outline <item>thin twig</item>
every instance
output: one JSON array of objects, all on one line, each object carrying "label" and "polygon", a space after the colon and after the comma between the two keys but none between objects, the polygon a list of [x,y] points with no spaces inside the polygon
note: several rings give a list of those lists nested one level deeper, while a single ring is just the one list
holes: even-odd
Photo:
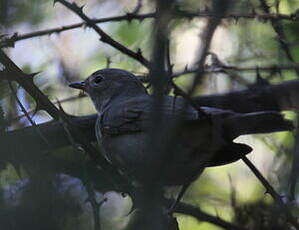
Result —
[{"label": "thin twig", "polygon": [[270,20],[280,20],[278,21],[284,20],[295,21],[299,21],[299,17],[298,13],[288,14],[271,13],[267,13],[261,14],[256,12],[248,13],[226,13],[216,14],[213,12],[207,11],[191,12],[180,10],[178,10],[177,13],[179,17],[183,18],[185,17],[190,19],[199,17],[200,18],[204,17],[205,18],[211,17],[223,19],[233,19],[237,21],[237,20],[242,18],[245,19],[256,19],[262,22],[264,22]]},{"label": "thin twig", "polygon": [[[287,37],[284,31],[283,25],[282,25],[280,20],[273,18],[270,20],[273,28],[277,35],[278,40],[280,45],[282,49],[285,53],[287,58],[293,63],[295,62],[295,60],[291,52],[288,41],[287,42]],[[265,13],[269,14],[270,12],[270,8],[266,0],[260,0],[261,6]],[[297,68],[298,69],[294,69],[298,77],[299,77],[299,69]],[[296,13],[297,17],[299,16]]]},{"label": "thin twig", "polygon": [[[298,68],[299,68],[299,63],[291,63],[287,64],[275,65],[276,64],[265,66],[255,66],[241,67],[230,65],[225,65],[217,67],[211,66],[206,65],[203,70],[204,74],[213,73],[224,73],[228,70],[231,70],[239,72],[256,71],[257,67],[260,71],[268,72],[279,73],[282,71],[287,71],[294,70]],[[194,68],[186,69],[179,71],[173,74],[173,78],[176,78],[182,75],[189,74],[193,74],[199,71],[198,68]]]},{"label": "thin twig", "polygon": [[19,99],[17,95],[17,93],[13,87],[12,83],[10,82],[8,82],[8,84],[12,93],[14,96],[16,100],[16,101],[24,115],[28,120],[33,127],[35,127],[36,130],[39,135],[46,145],[49,145],[49,143],[45,136],[42,133],[39,128],[36,124],[32,119],[26,110],[22,103]]},{"label": "thin twig", "polygon": [[[206,58],[208,54],[214,33],[216,29],[221,22],[221,18],[219,17],[214,17],[209,19],[205,28],[202,32],[201,35],[201,41],[200,48],[198,54],[197,67],[197,71],[194,79],[192,83],[192,85],[188,91],[188,93],[191,97],[199,83],[202,81],[202,77],[204,73],[204,67],[206,59]],[[214,14],[217,15],[225,14],[229,4],[229,0],[214,0],[213,2],[212,0],[213,7],[212,9]]]},{"label": "thin twig", "polygon": [[[88,200],[90,203],[92,208],[94,220],[94,230],[101,230],[100,217],[100,206],[96,199],[96,194],[94,188],[89,179],[87,179],[86,183],[85,181],[85,185],[88,195]],[[102,205],[105,202],[101,202]]]},{"label": "thin twig", "polygon": [[[78,94],[80,95],[68,97],[57,101],[51,102],[55,105],[58,104],[62,104],[66,102],[70,102],[78,99],[86,97],[86,95],[84,94]],[[10,124],[19,120],[25,117],[26,115],[27,114],[22,114],[22,115],[15,117],[14,117],[10,119],[5,122],[7,124],[5,125],[10,125]],[[33,113],[37,110],[35,109],[31,109],[26,112],[29,114]]]},{"label": "thin twig", "polygon": [[[200,83],[205,72],[205,64],[206,58],[208,54],[211,42],[215,31],[218,26],[221,22],[221,18],[217,17],[213,17],[208,19],[208,21],[205,28],[204,29],[201,34],[201,42],[198,54],[198,59],[196,63],[197,66],[195,74],[196,74],[192,83],[192,84],[187,93],[185,93],[181,90],[173,82],[173,86],[175,90],[174,93],[183,97],[204,117],[205,117],[205,113],[193,102],[192,101],[190,97],[191,97],[199,83]],[[227,0],[222,0],[220,3],[220,0],[216,0],[211,2],[213,3],[212,12],[215,14],[225,14],[227,7],[229,3]],[[182,111],[186,110],[187,104],[186,102],[184,106],[185,107]]]}]

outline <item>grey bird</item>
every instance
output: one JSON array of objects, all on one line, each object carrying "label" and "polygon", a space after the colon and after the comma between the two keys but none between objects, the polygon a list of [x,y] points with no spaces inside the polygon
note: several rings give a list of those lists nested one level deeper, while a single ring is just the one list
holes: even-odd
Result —
[{"label": "grey bird", "polygon": [[[163,172],[162,185],[185,185],[194,181],[206,166],[217,166],[227,164],[238,160],[253,150],[246,144],[232,142],[235,138],[241,135],[291,130],[293,126],[289,121],[285,120],[279,112],[271,111],[248,113],[238,113],[228,110],[206,107],[200,109],[205,113],[205,117],[189,104],[183,98],[164,95],[161,112],[162,126],[160,136],[162,144],[171,141],[167,148],[167,160],[162,162]],[[152,179],[151,175],[156,173],[159,157],[149,151],[151,127],[153,125],[151,117],[154,109],[152,97],[137,77],[128,71],[117,69],[103,69],[93,73],[85,81],[72,83],[70,87],[85,91],[91,99],[98,113],[96,128],[97,137],[105,157],[114,165],[134,180],[144,184]],[[171,135],[174,131],[175,135]]]}]

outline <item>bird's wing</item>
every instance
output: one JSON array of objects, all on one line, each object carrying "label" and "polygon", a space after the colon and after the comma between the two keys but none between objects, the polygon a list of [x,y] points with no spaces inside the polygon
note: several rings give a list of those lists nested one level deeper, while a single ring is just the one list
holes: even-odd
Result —
[{"label": "bird's wing", "polygon": [[[101,132],[111,135],[117,135],[129,132],[143,131],[147,129],[152,121],[152,115],[159,110],[153,105],[153,100],[151,96],[145,95],[146,96],[129,98],[111,104],[111,105],[103,115],[102,119],[100,122]],[[163,101],[162,108],[162,119],[167,123],[180,119],[184,121],[190,121],[199,119],[199,113],[181,98],[177,98],[168,96],[165,96]]]}]

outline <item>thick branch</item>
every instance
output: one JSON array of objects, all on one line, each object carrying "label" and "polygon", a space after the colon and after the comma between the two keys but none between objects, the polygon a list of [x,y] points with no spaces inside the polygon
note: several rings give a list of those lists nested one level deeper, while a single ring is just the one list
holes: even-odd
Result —
[{"label": "thick branch", "polygon": [[[90,144],[90,140],[89,140],[81,129],[73,123],[69,116],[62,111],[56,108],[54,104],[47,98],[33,82],[33,77],[22,72],[14,62],[0,49],[0,62],[5,66],[4,70],[0,72],[0,80],[7,79],[5,80],[15,81],[26,90],[26,92],[32,96],[36,102],[38,109],[42,109],[48,112],[48,114],[58,121],[64,125],[63,133],[67,133],[65,127],[69,131],[76,142],[80,144],[81,147],[90,158],[93,159],[94,163],[100,165],[106,172],[109,176],[114,175],[116,180],[122,180],[122,178],[112,165],[100,154],[98,152],[94,146]],[[68,137],[68,144],[71,143],[69,135]]]},{"label": "thick branch", "polygon": [[288,110],[299,110],[299,83],[298,79],[293,81],[287,81],[279,84],[266,86],[267,87],[254,87],[244,90],[215,95],[203,96],[196,97],[196,102],[201,106],[207,106],[220,108],[233,110],[233,111],[242,113],[251,112],[270,110],[275,110],[279,111]]}]

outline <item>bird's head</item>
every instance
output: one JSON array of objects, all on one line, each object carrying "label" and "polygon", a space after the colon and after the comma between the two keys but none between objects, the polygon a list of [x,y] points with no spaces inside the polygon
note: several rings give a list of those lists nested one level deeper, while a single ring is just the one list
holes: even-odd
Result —
[{"label": "bird's head", "polygon": [[139,96],[137,95],[147,94],[145,87],[141,83],[136,76],[129,72],[124,70],[107,68],[108,69],[99,70],[93,73],[84,81],[72,83],[68,85],[73,88],[82,90],[87,93],[92,100],[95,106],[98,111],[102,110],[112,99],[119,97],[119,98],[128,97]]}]

